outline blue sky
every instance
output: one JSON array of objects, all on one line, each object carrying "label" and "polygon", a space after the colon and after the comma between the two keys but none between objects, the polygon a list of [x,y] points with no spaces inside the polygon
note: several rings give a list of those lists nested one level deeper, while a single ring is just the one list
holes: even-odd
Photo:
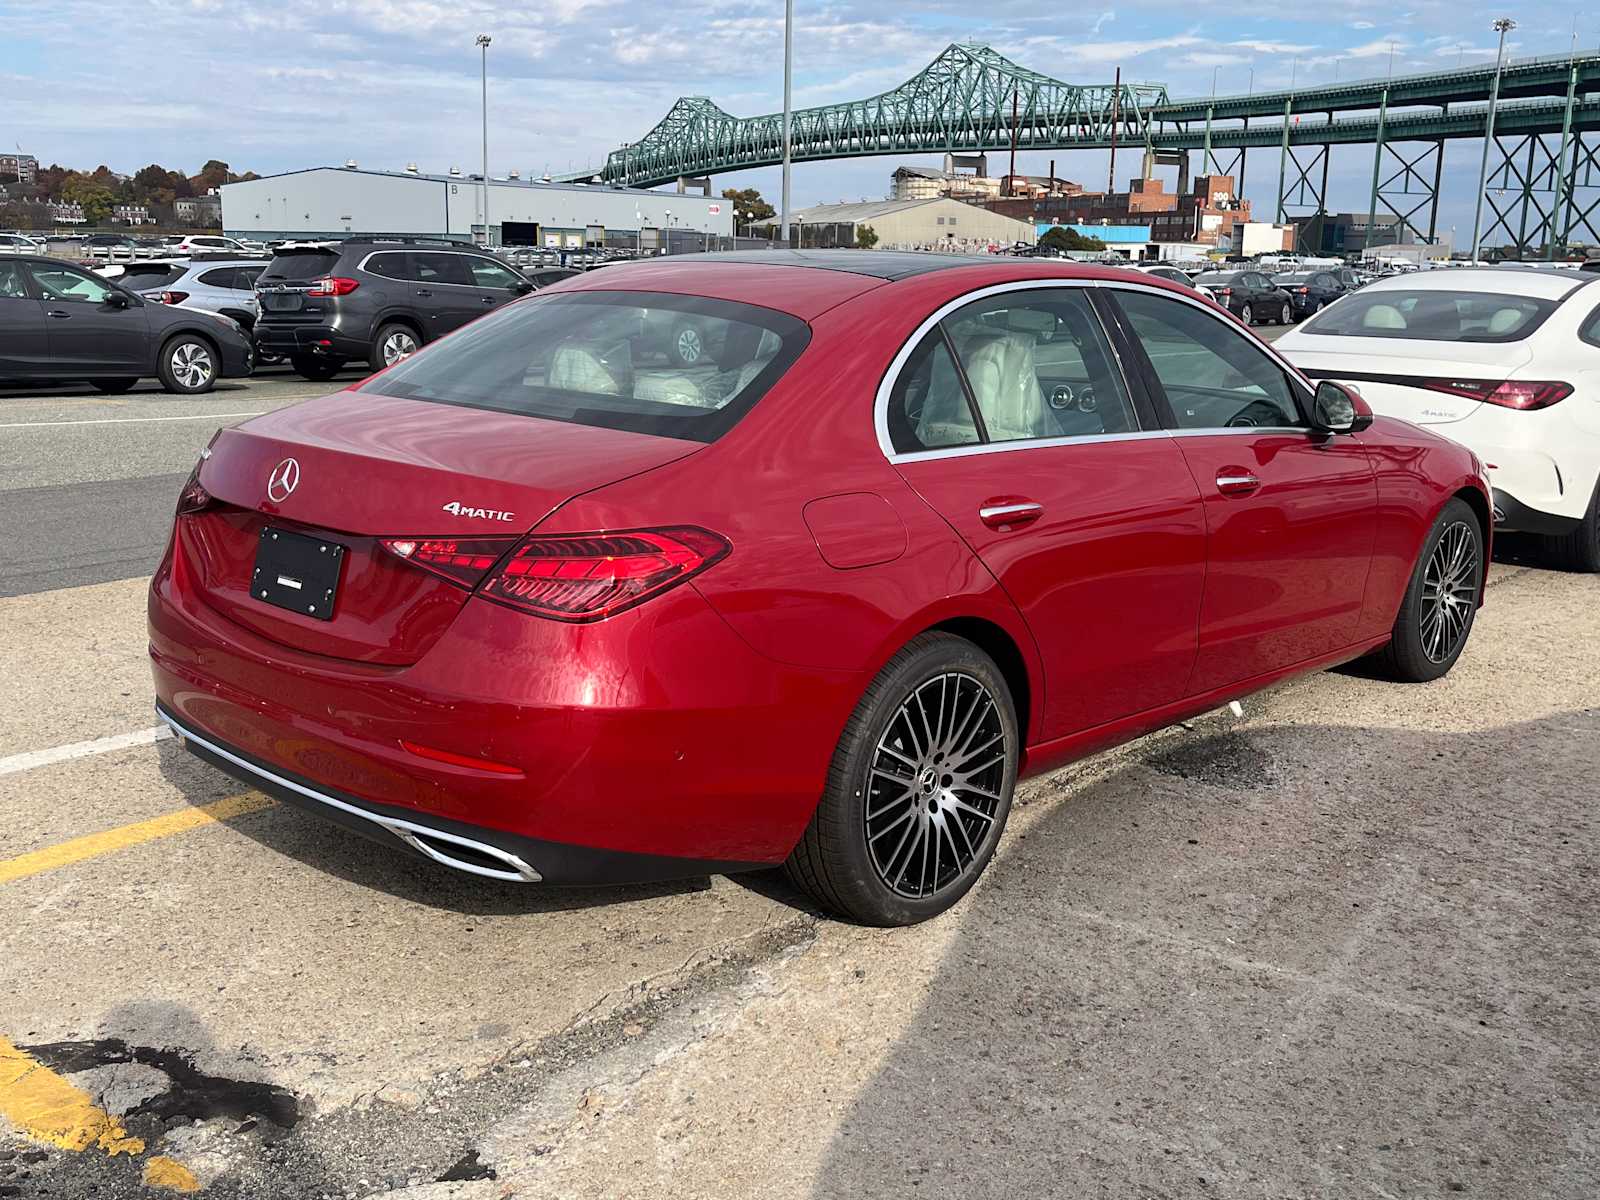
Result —
[{"label": "blue sky", "polygon": [[[600,161],[606,150],[646,132],[680,94],[706,94],[737,116],[772,111],[781,104],[782,5],[774,0],[680,0],[658,7],[631,0],[545,0],[541,3],[423,0],[0,0],[0,145],[19,144],[45,161],[129,171],[153,161],[194,171],[210,156],[263,173],[355,159],[367,167],[473,168],[480,158],[477,32],[490,32],[491,170],[560,171]],[[1422,70],[1493,58],[1492,18],[1509,13],[1521,22],[1508,45],[1513,54],[1561,53],[1570,47],[1575,17],[1581,45],[1600,46],[1600,8],[1524,0],[1506,9],[1436,0],[1321,0],[1313,4],[1199,5],[1161,0],[1131,0],[1098,9],[1011,0],[922,3],[908,9],[856,0],[824,5],[797,0],[796,105],[823,103],[885,91],[921,68],[952,40],[985,41],[1026,66],[1075,82],[1108,82],[1119,65],[1128,79],[1164,82],[1177,97],[1229,90],[1385,75]],[[797,165],[793,190],[797,204],[882,196],[894,158]],[[1470,225],[1477,144],[1449,147],[1444,224]],[[1371,151],[1335,150],[1329,207],[1365,208]],[[1276,191],[1276,154],[1253,154],[1245,189],[1265,211]],[[1058,155],[1058,173],[1103,187],[1108,166],[1103,152]],[[754,185],[775,196],[777,171],[720,177],[719,186]],[[1048,155],[1022,155],[1021,169],[1043,173]],[[1119,163],[1119,181],[1138,170],[1130,152]]]}]

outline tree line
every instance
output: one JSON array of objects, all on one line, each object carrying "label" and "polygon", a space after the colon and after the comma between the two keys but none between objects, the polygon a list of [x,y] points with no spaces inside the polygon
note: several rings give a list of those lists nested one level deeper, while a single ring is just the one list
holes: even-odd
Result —
[{"label": "tree line", "polygon": [[173,225],[175,200],[203,196],[222,184],[260,178],[254,172],[234,173],[227,162],[208,160],[197,174],[189,175],[153,163],[128,176],[120,177],[103,164],[88,173],[55,164],[39,168],[32,183],[22,183],[17,175],[0,172],[0,183],[6,194],[0,201],[0,224],[22,228],[46,228],[53,225],[48,206],[53,203],[78,204],[83,210],[87,225],[100,225],[109,221],[116,204],[144,204],[156,225]]}]

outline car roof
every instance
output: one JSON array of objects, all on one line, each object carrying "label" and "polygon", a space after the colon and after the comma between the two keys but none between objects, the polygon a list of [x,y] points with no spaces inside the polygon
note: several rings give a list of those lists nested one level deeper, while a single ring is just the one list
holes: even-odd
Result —
[{"label": "car roof", "polygon": [[1156,276],[1098,264],[1083,264],[1064,260],[985,255],[966,256],[843,250],[795,252],[769,251],[679,255],[611,265],[562,282],[556,295],[571,291],[656,291],[726,300],[779,310],[808,321],[831,308],[872,290],[949,280],[946,292],[951,296],[993,285],[1059,279],[1113,282],[1136,279],[1141,285],[1192,296],[1187,288]]},{"label": "car roof", "polygon": [[1397,290],[1418,291],[1480,291],[1527,297],[1559,300],[1596,279],[1578,272],[1508,264],[1457,268],[1405,273],[1383,277],[1367,285],[1363,293]]},{"label": "car roof", "polygon": [[892,281],[934,271],[971,266],[986,260],[974,256],[916,252],[866,251],[845,249],[823,250],[778,250],[733,251],[673,256],[675,262],[695,261],[809,268],[861,275],[885,281]]}]

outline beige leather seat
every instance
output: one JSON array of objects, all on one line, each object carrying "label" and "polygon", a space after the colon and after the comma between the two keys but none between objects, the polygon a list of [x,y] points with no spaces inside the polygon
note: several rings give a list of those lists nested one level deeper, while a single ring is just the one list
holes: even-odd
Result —
[{"label": "beige leather seat", "polygon": [[967,341],[962,356],[968,379],[991,440],[996,441],[1055,436],[1059,431],[1044,402],[1038,379],[1035,360],[1036,336],[1030,332],[995,332],[975,335]]},{"label": "beige leather seat", "polygon": [[546,381],[549,387],[572,391],[606,395],[620,395],[631,392],[631,355],[625,342],[607,348],[596,343],[568,341],[559,346],[552,355]]}]

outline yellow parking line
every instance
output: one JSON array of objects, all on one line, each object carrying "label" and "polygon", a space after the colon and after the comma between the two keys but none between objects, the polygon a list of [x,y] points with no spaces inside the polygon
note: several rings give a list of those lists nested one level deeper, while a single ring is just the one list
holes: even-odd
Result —
[{"label": "yellow parking line", "polygon": [[147,820],[91,834],[5,860],[0,860],[0,885],[73,864],[105,854],[273,806],[276,801],[256,791],[232,796],[204,805],[182,809]]},{"label": "yellow parking line", "polygon": [[128,1136],[117,1120],[93,1104],[88,1095],[0,1036],[0,1112],[25,1136],[71,1151],[82,1151],[94,1144],[111,1155],[125,1153],[136,1156],[144,1151],[143,1139]]},{"label": "yellow parking line", "polygon": [[[87,1094],[0,1035],[0,1113],[24,1136],[77,1153],[95,1147],[110,1155],[142,1156],[146,1142],[128,1134],[117,1119],[94,1104]],[[147,1187],[186,1193],[197,1192],[201,1187],[195,1175],[178,1161],[158,1154],[145,1161],[142,1177]]]}]

